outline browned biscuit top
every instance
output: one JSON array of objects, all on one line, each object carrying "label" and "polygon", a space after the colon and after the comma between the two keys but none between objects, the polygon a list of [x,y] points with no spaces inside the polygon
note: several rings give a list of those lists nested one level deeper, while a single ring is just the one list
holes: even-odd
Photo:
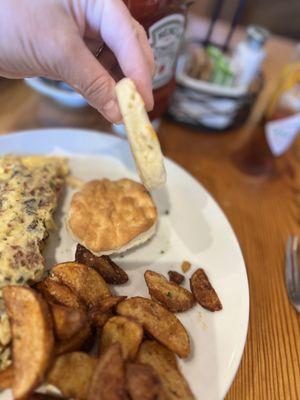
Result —
[{"label": "browned biscuit top", "polygon": [[83,186],[81,190],[74,194],[72,199],[68,217],[68,227],[77,240],[91,251],[97,253],[118,249],[124,246],[141,234],[149,230],[155,225],[157,218],[157,213],[155,205],[150,195],[143,185],[128,179],[122,179],[115,181],[111,181],[107,179],[89,181]]}]

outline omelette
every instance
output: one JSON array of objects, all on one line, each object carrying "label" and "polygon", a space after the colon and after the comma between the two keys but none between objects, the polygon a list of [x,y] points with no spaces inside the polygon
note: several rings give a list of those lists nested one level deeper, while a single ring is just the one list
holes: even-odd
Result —
[{"label": "omelette", "polygon": [[[59,193],[68,172],[67,159],[57,157],[25,156],[6,155],[0,158],[0,281],[0,309],[3,309],[2,294],[2,287],[12,284],[17,285],[31,284],[41,279],[45,271],[45,262],[41,252],[50,229],[54,226],[53,215],[57,205]],[[0,344],[4,345],[7,340],[6,329],[7,322],[5,314],[1,317],[0,326]]]}]

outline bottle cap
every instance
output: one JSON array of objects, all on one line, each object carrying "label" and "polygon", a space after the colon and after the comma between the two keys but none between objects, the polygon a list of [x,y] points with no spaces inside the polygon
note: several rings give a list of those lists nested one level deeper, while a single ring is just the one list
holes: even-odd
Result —
[{"label": "bottle cap", "polygon": [[247,39],[253,42],[262,47],[270,35],[269,31],[266,29],[260,26],[255,25],[252,25],[248,26],[246,31],[247,33]]}]

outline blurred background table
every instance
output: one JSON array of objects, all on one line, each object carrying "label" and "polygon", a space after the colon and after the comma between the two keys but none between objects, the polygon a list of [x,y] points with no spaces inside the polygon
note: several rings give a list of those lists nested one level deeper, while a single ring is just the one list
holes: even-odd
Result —
[{"label": "blurred background table", "polygon": [[[289,303],[285,290],[284,277],[284,247],[289,234],[300,234],[300,139],[296,142],[288,153],[276,160],[269,159],[260,166],[250,165],[244,171],[240,167],[241,156],[249,145],[249,140],[263,135],[263,125],[257,124],[269,94],[272,90],[281,69],[291,55],[294,43],[275,36],[267,43],[268,58],[265,64],[266,86],[248,123],[238,130],[215,134],[193,129],[164,120],[160,130],[160,139],[164,153],[187,170],[203,184],[216,199],[225,212],[238,237],[246,261],[250,288],[250,322],[247,343],[239,371],[227,396],[227,400],[300,400],[300,347],[299,316]],[[81,127],[99,130],[111,131],[110,125],[101,118],[97,112],[88,107],[75,110],[60,107],[31,90],[21,81],[11,81],[2,79],[0,83],[0,135],[17,130],[41,127]]]}]

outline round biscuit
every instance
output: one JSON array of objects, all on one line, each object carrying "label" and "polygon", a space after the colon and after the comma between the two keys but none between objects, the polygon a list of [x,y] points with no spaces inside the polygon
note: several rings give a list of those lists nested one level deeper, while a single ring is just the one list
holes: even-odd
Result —
[{"label": "round biscuit", "polygon": [[154,203],[149,193],[143,185],[129,179],[122,179],[115,181],[107,179],[89,181],[77,192],[73,195],[67,219],[67,226],[73,238],[96,255],[109,254],[127,249],[143,242],[149,238],[154,234],[157,218],[157,211]]}]

